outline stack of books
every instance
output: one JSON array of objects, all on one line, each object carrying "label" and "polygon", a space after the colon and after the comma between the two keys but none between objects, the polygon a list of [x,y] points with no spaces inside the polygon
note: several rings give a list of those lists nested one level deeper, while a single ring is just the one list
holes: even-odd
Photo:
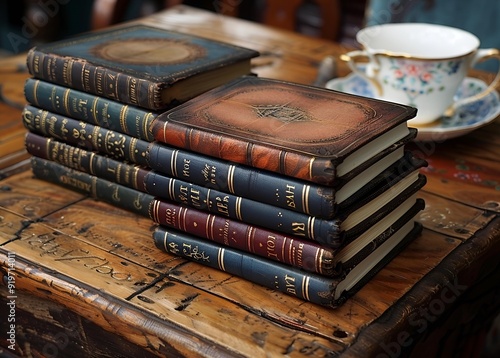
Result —
[{"label": "stack of books", "polygon": [[[416,115],[414,108],[314,87],[250,75],[250,59],[259,55],[254,51],[153,28],[127,27],[35,48],[28,54],[28,68],[33,76],[25,85],[27,103],[22,119],[27,128],[26,147],[32,155],[32,168],[35,176],[85,193],[93,197],[151,218],[158,225],[152,234],[154,244],[160,249],[236,275],[258,284],[325,306],[336,307],[351,296],[419,234],[421,227],[414,219],[425,203],[417,195],[426,181],[419,169],[427,164],[404,147],[416,136],[416,130],[407,127],[407,121]],[[150,49],[150,44],[158,50],[165,40],[164,57]],[[207,66],[200,69],[199,56],[206,59]],[[150,80],[160,78],[164,84],[153,86]],[[166,72],[176,79],[166,85]],[[177,85],[186,81],[184,89]],[[199,60],[186,61],[193,56]]]}]

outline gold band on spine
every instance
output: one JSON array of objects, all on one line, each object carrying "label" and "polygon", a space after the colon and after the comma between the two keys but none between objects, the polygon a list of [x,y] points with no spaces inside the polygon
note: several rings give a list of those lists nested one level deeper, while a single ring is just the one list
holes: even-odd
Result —
[{"label": "gold band on spine", "polygon": [[312,217],[312,216],[308,218],[308,236],[310,239],[314,239],[315,237],[314,229],[315,221],[315,217]]},{"label": "gold band on spine", "polygon": [[224,258],[225,250],[226,249],[222,248],[218,250],[218,256],[217,254],[218,259],[218,263],[219,269],[223,270],[221,271],[226,271],[224,263]]},{"label": "gold band on spine", "polygon": [[230,165],[229,167],[227,180],[228,188],[230,192],[230,193],[234,194],[234,175],[236,167],[234,165]]},{"label": "gold band on spine", "polygon": [[241,197],[237,197],[235,205],[235,213],[237,217],[240,221],[243,221],[242,217],[241,206],[242,199]]},{"label": "gold band on spine", "polygon": [[176,165],[178,154],[179,153],[178,150],[174,150],[172,153],[170,164],[170,168],[173,176],[178,177],[177,171],[176,168],[177,168]]},{"label": "gold band on spine", "polygon": [[169,181],[168,190],[168,194],[171,200],[175,201],[175,179],[170,179]]},{"label": "gold band on spine", "polygon": [[123,105],[120,110],[120,118],[119,116],[120,127],[123,132],[124,133],[128,133],[127,123],[126,120],[128,109],[129,106],[127,105]]},{"label": "gold band on spine", "polygon": [[304,298],[308,301],[310,301],[309,292],[309,282],[310,278],[309,277],[305,277],[302,282],[302,294]]},{"label": "gold band on spine", "polygon": [[310,187],[309,185],[305,185],[303,188],[302,193],[302,204],[303,210],[306,214],[310,215],[309,200]]}]

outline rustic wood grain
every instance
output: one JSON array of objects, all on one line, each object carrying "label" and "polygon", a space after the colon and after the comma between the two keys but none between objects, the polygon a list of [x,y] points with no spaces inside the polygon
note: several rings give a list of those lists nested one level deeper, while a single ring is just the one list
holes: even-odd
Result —
[{"label": "rustic wood grain", "polygon": [[[0,62],[1,103],[0,110],[0,271],[6,278],[10,254],[15,254],[16,289],[18,293],[19,339],[16,353],[22,356],[42,356],[50,348],[65,356],[160,356],[191,357],[338,356],[355,357],[412,355],[416,357],[438,353],[479,350],[477,334],[486,331],[478,322],[499,313],[498,286],[500,246],[499,121],[459,138],[441,143],[415,144],[412,149],[430,162],[422,171],[429,180],[419,195],[428,204],[417,218],[425,227],[423,233],[344,305],[336,309],[321,307],[259,286],[231,275],[161,252],[152,245],[153,221],[32,177],[23,142],[25,131],[20,122],[20,108],[24,102],[22,87],[27,75],[22,55]],[[338,56],[349,49],[324,40],[307,39],[300,35],[182,6],[139,21],[261,50],[262,56],[253,60],[253,70],[257,75],[308,84],[313,83],[319,62],[327,55]],[[341,77],[349,72],[344,63],[338,62]],[[478,72],[480,78],[488,82],[492,76]],[[67,329],[73,322],[76,326],[73,334]],[[475,339],[466,341],[467,333]],[[71,338],[65,346],[64,336]]]}]

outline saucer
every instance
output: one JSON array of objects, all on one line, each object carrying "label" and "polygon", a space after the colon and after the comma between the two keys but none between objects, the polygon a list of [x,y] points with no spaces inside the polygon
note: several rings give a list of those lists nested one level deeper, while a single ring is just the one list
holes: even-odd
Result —
[{"label": "saucer", "polygon": [[[409,126],[418,128],[417,141],[442,141],[464,135],[493,121],[500,113],[500,99],[497,91],[492,91],[482,99],[475,102],[458,107],[455,112],[451,117],[442,117],[434,122],[423,125],[413,125],[409,122]],[[326,83],[325,87],[330,89],[362,96],[375,98],[375,92],[371,84],[362,77],[352,72],[348,76],[331,80]],[[463,82],[457,91],[455,98],[458,99],[472,95],[481,91],[487,87],[485,83],[479,79],[467,77]]]}]

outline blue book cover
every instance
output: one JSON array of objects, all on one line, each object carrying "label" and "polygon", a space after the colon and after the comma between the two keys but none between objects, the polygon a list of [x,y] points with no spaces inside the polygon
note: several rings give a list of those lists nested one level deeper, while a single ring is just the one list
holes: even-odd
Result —
[{"label": "blue book cover", "polygon": [[151,109],[165,108],[174,103],[179,103],[232,79],[251,72],[250,59],[259,55],[257,51],[204,38],[160,28],[141,25],[128,25],[81,35],[77,37],[37,46],[30,50],[27,57],[28,70],[34,77],[134,105]]}]

